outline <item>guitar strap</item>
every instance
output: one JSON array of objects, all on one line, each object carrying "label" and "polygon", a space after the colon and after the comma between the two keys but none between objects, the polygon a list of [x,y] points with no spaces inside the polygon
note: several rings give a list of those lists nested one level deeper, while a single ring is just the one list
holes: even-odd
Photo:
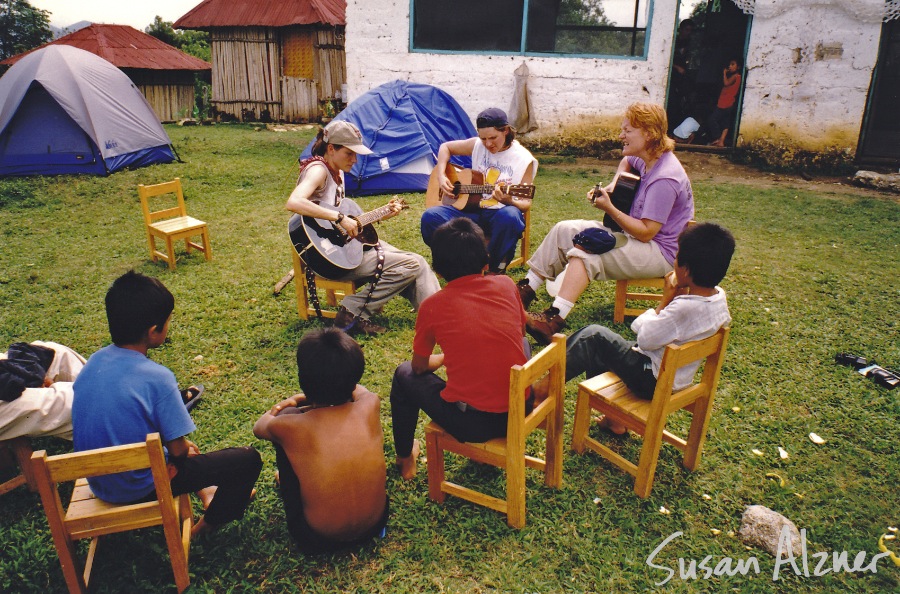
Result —
[{"label": "guitar strap", "polygon": [[[374,246],[377,260],[374,274],[369,286],[367,297],[360,311],[364,311],[366,307],[372,299],[376,286],[383,274],[385,257],[383,248],[379,240]],[[316,287],[315,274],[309,266],[305,268],[307,284],[310,295],[310,299],[316,312],[317,317],[321,319],[323,317]],[[348,332],[355,324],[360,315],[358,313],[347,327],[341,329]]]}]

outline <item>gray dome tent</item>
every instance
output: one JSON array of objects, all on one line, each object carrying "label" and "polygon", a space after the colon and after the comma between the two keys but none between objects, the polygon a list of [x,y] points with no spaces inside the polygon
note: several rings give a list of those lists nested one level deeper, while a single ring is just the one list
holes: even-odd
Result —
[{"label": "gray dome tent", "polygon": [[0,176],[82,173],[105,175],[124,168],[174,161],[170,140],[146,99],[127,76],[109,62],[87,51],[64,45],[50,45],[29,54],[14,64],[0,80]]}]

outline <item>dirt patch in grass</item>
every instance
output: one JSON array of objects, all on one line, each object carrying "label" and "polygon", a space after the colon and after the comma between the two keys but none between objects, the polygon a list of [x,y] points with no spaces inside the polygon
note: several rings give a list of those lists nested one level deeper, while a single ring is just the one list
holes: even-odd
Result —
[{"label": "dirt patch in grass", "polygon": [[[759,188],[792,188],[819,193],[838,193],[889,199],[900,203],[900,196],[893,194],[855,185],[850,177],[811,175],[807,175],[807,179],[798,174],[765,172],[749,166],[733,163],[725,155],[711,152],[688,151],[676,149],[676,153],[693,182],[736,183]],[[599,159],[587,157],[561,157],[546,155],[538,155],[539,161],[551,160],[556,168],[568,169],[603,168],[613,172],[619,162],[615,159]]]}]

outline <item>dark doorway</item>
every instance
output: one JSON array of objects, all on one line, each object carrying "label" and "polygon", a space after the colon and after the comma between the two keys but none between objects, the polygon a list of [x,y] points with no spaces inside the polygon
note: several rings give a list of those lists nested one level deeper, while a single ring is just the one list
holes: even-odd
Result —
[{"label": "dark doorway", "polygon": [[861,163],[881,164],[896,166],[900,163],[900,117],[898,117],[898,105],[900,105],[900,21],[892,20],[883,25],[878,59],[869,92],[868,105],[864,120],[857,156],[857,160]]},{"label": "dark doorway", "polygon": [[[668,91],[667,108],[670,129],[677,141],[705,145],[718,140],[725,129],[724,146],[733,146],[739,120],[741,99],[744,85],[747,38],[751,19],[732,3],[715,0],[681,0],[673,52],[673,61]],[[725,92],[723,98],[726,105],[729,94],[734,97],[733,104],[716,114],[718,102],[725,86],[723,72],[733,59],[737,64],[737,73],[741,77],[735,87]],[[695,126],[679,127],[689,117],[700,126],[688,135],[684,133]],[[673,134],[677,128],[679,135]]]}]

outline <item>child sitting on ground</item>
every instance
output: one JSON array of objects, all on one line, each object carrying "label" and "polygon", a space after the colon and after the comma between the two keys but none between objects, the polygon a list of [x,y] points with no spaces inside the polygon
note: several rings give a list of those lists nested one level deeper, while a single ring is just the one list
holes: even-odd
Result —
[{"label": "child sitting on ground", "polygon": [[354,339],[337,328],[308,332],[301,340],[297,349],[298,380],[304,393],[293,396],[276,405],[256,422],[253,430],[256,437],[274,442],[279,481],[289,532],[303,553],[311,555],[331,552],[366,543],[383,532],[389,515],[379,397],[358,384],[363,374],[365,363],[363,352]]},{"label": "child sitting on ground", "polygon": [[[717,286],[725,276],[735,248],[734,238],[727,229],[710,222],[687,227],[679,237],[674,270],[666,275],[662,300],[655,310],[649,309],[631,323],[638,340],[630,341],[602,325],[587,325],[567,339],[566,381],[585,373],[590,378],[608,371],[616,373],[630,389],[643,398],[652,399],[665,347],[671,344],[678,345],[707,338],[731,322],[724,290]],[[674,389],[681,389],[691,384],[699,362],[681,367],[676,373]],[[600,421],[600,426],[616,434],[623,434],[626,428],[604,417]],[[536,399],[546,398],[546,381],[535,385]]]},{"label": "child sitting on ground", "polygon": [[[241,517],[249,504],[262,464],[258,452],[250,447],[237,447],[201,454],[197,446],[184,437],[195,429],[173,374],[170,370],[148,358],[148,350],[160,347],[167,338],[175,298],[159,280],[131,271],[117,279],[107,292],[105,306],[113,344],[93,353],[75,381],[72,414],[74,450],[79,451],[143,442],[149,433],[158,432],[166,448],[173,496],[197,491],[207,512],[193,527],[193,534],[198,535]],[[133,503],[156,500],[156,493],[152,473],[147,469],[88,478],[92,492],[100,499],[114,503]]]}]

